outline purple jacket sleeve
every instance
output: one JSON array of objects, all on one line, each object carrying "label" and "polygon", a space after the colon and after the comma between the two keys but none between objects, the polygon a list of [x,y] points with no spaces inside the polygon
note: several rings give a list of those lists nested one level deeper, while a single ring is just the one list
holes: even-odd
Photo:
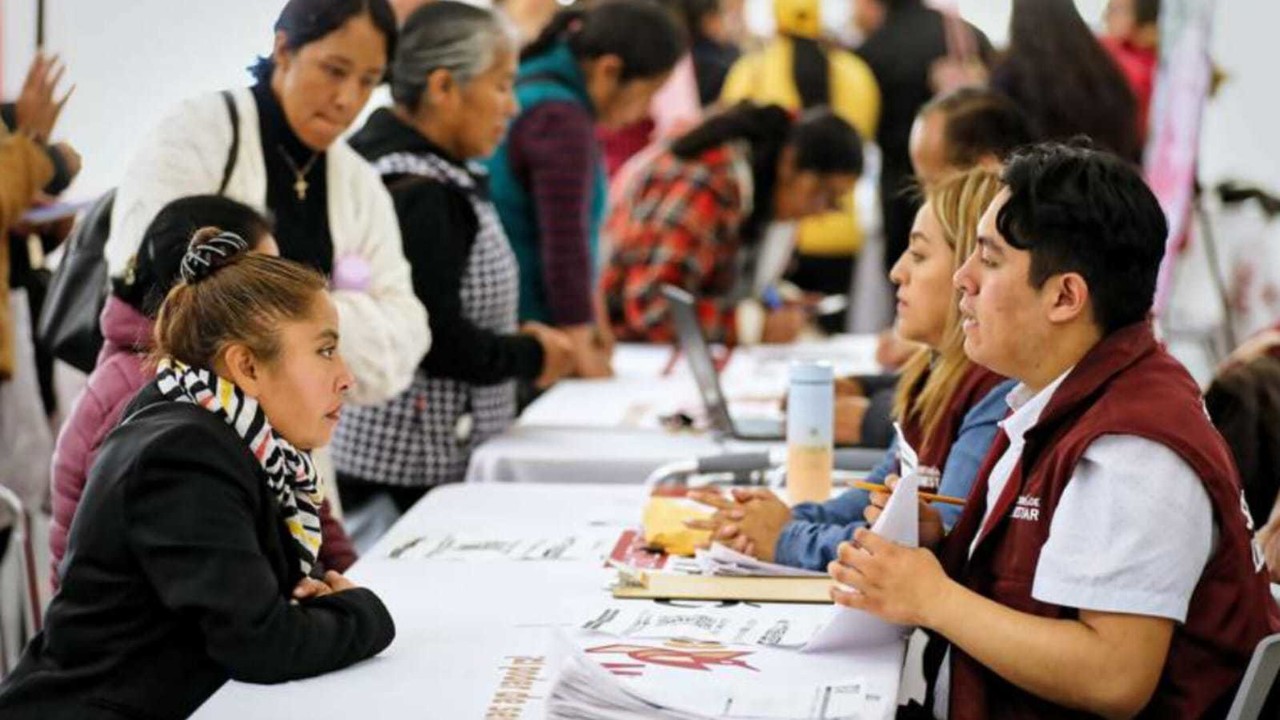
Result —
[{"label": "purple jacket sleeve", "polygon": [[52,474],[52,514],[49,539],[52,565],[51,581],[54,591],[59,587],[58,568],[66,550],[70,528],[87,481],[87,475],[105,438],[118,424],[125,409],[136,392],[146,381],[141,369],[142,361],[134,356],[120,356],[101,362],[91,375],[84,391],[74,404],[55,445]]},{"label": "purple jacket sleeve", "polygon": [[537,221],[544,282],[553,323],[557,325],[581,325],[593,320],[591,288],[593,273],[589,250],[591,195],[599,154],[593,119],[585,109],[573,103],[552,101],[534,107],[513,127],[510,143],[513,163],[524,170],[523,175],[528,178]]}]

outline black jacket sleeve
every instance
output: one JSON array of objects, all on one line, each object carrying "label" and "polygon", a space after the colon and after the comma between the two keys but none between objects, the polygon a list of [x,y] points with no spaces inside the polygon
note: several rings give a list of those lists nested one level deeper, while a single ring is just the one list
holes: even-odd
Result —
[{"label": "black jacket sleeve", "polygon": [[896,388],[899,377],[899,373],[876,373],[878,374],[857,375],[853,376],[861,385],[863,389],[865,397],[869,398],[878,393],[885,390],[894,391]]},{"label": "black jacket sleeve", "polygon": [[888,446],[894,435],[894,419],[892,413],[898,378],[898,374],[886,374],[859,375],[853,376],[862,386],[866,397],[870,403],[863,417],[861,436],[856,445],[860,447],[883,448]]},{"label": "black jacket sleeve", "polygon": [[210,658],[227,670],[231,678],[254,683],[272,683],[310,677],[347,666],[383,651],[395,636],[394,622],[380,600],[368,589],[355,589],[295,604],[282,595],[280,584],[259,542],[258,522],[278,522],[273,510],[261,506],[271,500],[256,484],[263,480],[235,455],[245,452],[206,432],[186,428],[141,461],[139,471],[130,479],[125,507],[128,540],[141,569],[165,606],[199,623]]},{"label": "black jacket sleeve", "polygon": [[433,376],[452,378],[475,384],[492,384],[515,378],[534,379],[541,373],[543,358],[540,344],[530,336],[522,334],[500,334],[478,327],[464,317],[460,292],[462,279],[479,227],[471,202],[459,191],[431,181],[420,180],[391,185],[400,224],[406,257],[411,265],[414,290],[427,309],[433,338],[432,348],[420,366]]}]

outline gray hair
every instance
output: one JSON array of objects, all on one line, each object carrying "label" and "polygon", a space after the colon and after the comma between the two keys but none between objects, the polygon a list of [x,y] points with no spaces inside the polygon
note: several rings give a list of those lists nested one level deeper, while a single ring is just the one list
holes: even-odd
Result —
[{"label": "gray hair", "polygon": [[516,53],[518,45],[516,28],[502,13],[451,0],[441,0],[429,3],[412,13],[401,27],[396,54],[391,71],[391,92],[396,103],[411,109],[416,108],[421,100],[430,73],[442,69],[450,71],[457,82],[464,85],[489,69],[502,48]]}]

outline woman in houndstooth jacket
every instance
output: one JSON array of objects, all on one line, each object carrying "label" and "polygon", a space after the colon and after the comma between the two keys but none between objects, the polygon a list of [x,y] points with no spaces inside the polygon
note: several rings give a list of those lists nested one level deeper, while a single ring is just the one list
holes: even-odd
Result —
[{"label": "woman in houndstooth jacket", "polygon": [[544,388],[572,370],[570,343],[564,333],[533,322],[517,328],[518,266],[486,190],[485,177],[466,162],[492,153],[517,110],[513,92],[517,53],[514,32],[504,17],[458,2],[437,2],[421,8],[406,20],[392,69],[394,106],[377,110],[350,142],[381,173],[395,204],[416,293],[428,309],[435,348],[422,362],[408,391],[380,406],[352,409],[345,414],[331,446],[344,502],[357,504],[374,490],[387,488],[403,510],[434,485],[462,479],[473,447],[509,426],[516,413],[515,380],[529,380]]}]

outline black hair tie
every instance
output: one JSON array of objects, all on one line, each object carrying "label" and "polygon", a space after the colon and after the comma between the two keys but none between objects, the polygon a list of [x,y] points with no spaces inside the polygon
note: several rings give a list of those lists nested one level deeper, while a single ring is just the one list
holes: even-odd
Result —
[{"label": "black hair tie", "polygon": [[189,284],[195,284],[209,277],[216,271],[227,264],[230,260],[248,249],[248,243],[236,233],[222,232],[217,235],[189,247],[181,262],[181,277]]}]

